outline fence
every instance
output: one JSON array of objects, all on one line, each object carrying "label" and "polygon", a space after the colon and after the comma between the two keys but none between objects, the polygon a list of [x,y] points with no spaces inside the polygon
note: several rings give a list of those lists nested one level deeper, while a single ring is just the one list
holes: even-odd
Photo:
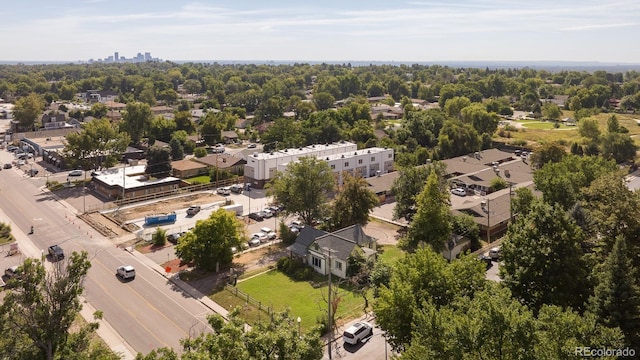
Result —
[{"label": "fence", "polygon": [[260,311],[266,311],[269,316],[273,316],[274,312],[272,307],[266,306],[259,301],[253,298],[247,294],[241,291],[236,287],[226,284],[225,289],[229,291],[237,297],[244,299],[246,303],[255,307]]}]

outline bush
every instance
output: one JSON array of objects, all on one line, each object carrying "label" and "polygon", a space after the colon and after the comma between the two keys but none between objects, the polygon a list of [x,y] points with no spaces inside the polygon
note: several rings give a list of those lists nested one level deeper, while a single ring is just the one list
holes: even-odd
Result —
[{"label": "bush", "polygon": [[197,158],[201,158],[207,156],[207,153],[206,148],[202,147],[198,147],[194,149],[194,156]]},{"label": "bush", "polygon": [[517,146],[526,146],[528,141],[520,139],[516,139],[511,142],[510,145]]},{"label": "bush", "polygon": [[294,243],[297,236],[297,234],[291,231],[291,230],[284,222],[280,222],[279,231],[283,244],[290,245]]},{"label": "bush", "polygon": [[166,230],[163,229],[159,227],[157,227],[157,228],[153,235],[152,236],[152,241],[155,246],[164,246],[166,243],[167,239],[166,234]]},{"label": "bush", "polygon": [[313,270],[305,264],[300,261],[287,257],[283,257],[278,260],[277,265],[278,270],[289,276],[293,279],[299,281],[304,281],[311,280],[314,274]]}]

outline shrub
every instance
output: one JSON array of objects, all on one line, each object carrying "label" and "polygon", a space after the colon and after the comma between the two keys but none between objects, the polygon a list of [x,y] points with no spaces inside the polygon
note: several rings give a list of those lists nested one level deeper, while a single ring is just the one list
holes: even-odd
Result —
[{"label": "shrub", "polygon": [[311,269],[305,264],[300,261],[287,257],[283,257],[278,260],[277,265],[278,270],[289,276],[295,280],[300,281],[304,281],[311,280],[314,274],[312,269]]},{"label": "shrub", "polygon": [[152,241],[154,245],[159,246],[163,246],[165,245],[167,240],[166,237],[166,230],[163,229],[159,227],[158,226],[156,230],[152,236]]},{"label": "shrub", "polygon": [[280,221],[279,232],[283,243],[287,245],[290,245],[294,243],[297,236],[297,234],[291,231],[291,230],[287,225]]},{"label": "shrub", "polygon": [[517,146],[526,146],[528,141],[520,139],[516,139],[511,142],[510,145]]},{"label": "shrub", "polygon": [[197,158],[201,158],[207,156],[207,153],[206,148],[202,147],[198,147],[194,149],[194,156]]}]

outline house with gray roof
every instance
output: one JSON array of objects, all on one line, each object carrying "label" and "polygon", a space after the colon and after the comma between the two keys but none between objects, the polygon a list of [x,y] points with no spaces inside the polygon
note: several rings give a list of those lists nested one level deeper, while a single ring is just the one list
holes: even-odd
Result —
[{"label": "house with gray roof", "polygon": [[349,259],[356,256],[367,258],[375,258],[377,246],[376,239],[365,234],[361,225],[357,224],[329,233],[306,225],[297,238],[295,243],[287,248],[293,255],[301,258],[317,272],[323,275],[327,275],[330,270],[332,274],[341,278],[346,278]]}]

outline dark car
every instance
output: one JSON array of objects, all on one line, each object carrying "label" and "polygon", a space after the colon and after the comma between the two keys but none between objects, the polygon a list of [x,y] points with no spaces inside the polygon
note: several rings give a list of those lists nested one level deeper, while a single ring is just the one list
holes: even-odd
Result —
[{"label": "dark car", "polygon": [[487,269],[489,269],[492,265],[492,259],[490,256],[484,255],[479,255],[478,258],[481,261],[485,263]]},{"label": "dark car", "polygon": [[263,212],[253,212],[248,215],[249,218],[254,220],[257,221],[263,221],[265,217],[264,216]]},{"label": "dark car", "polygon": [[178,233],[174,233],[167,235],[167,241],[173,244],[177,244],[178,240],[183,236],[184,236],[185,232],[182,232]]},{"label": "dark car", "polygon": [[33,177],[39,173],[39,170],[37,169],[30,169],[28,172],[28,174],[32,177]]},{"label": "dark car", "polygon": [[12,167],[11,163],[5,163],[3,166],[4,169],[11,169]]}]

